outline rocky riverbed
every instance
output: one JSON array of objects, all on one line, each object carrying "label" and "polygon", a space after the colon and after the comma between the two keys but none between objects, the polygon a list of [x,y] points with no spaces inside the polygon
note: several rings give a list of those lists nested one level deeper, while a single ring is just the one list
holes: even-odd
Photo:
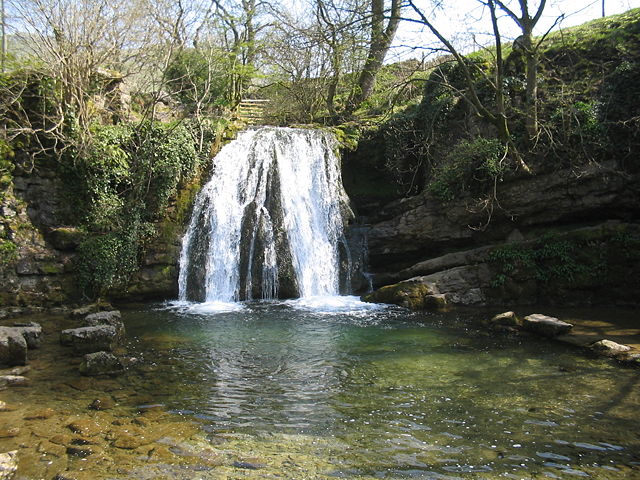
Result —
[{"label": "rocky riverbed", "polygon": [[[536,356],[551,341],[495,327],[510,322],[475,314],[479,322],[440,339],[437,325],[457,318],[408,314],[406,328],[394,320],[380,331],[382,343],[376,341],[360,322],[383,322],[373,313],[336,323],[340,335],[333,336],[322,314],[303,327],[299,318],[287,330],[269,330],[288,310],[277,310],[268,322],[220,316],[175,317],[166,310],[145,308],[144,315],[124,312],[122,318],[130,331],[127,338],[113,346],[110,353],[122,361],[124,371],[89,377],[80,370],[87,354],[60,343],[60,331],[82,327],[89,313],[77,318],[54,316],[29,317],[43,327],[40,348],[28,351],[28,365],[5,368],[0,375],[16,374],[26,380],[20,384],[7,385],[0,392],[0,461],[0,477],[24,480],[154,479],[325,478],[379,478],[379,472],[432,471],[461,468],[469,475],[496,475],[518,454],[523,460],[522,475],[543,468],[570,479],[574,471],[588,472],[594,478],[634,478],[640,459],[633,457],[634,430],[617,430],[620,419],[632,419],[637,400],[632,387],[638,381],[634,371],[591,361],[576,351],[558,351],[549,361]],[[352,334],[366,335],[366,343],[356,336],[349,367],[336,366],[337,385],[309,367],[325,364],[347,336],[346,327]],[[283,355],[278,343],[301,328],[311,329],[286,350],[322,354],[308,363],[296,353],[294,363],[275,368],[271,363]],[[315,427],[291,428],[278,424],[297,412],[308,422],[337,423],[329,433]],[[550,313],[570,322],[582,336],[589,326],[583,314]],[[304,412],[306,395],[317,391],[322,400],[313,403],[321,410]],[[329,349],[320,351],[314,341],[318,327]],[[493,447],[483,441],[484,435],[507,436]],[[592,331],[614,330],[592,316]],[[558,457],[557,467],[539,465],[535,462]],[[228,378],[217,371],[227,364],[234,365]],[[285,384],[288,395],[301,394],[287,402],[281,391]],[[584,465],[566,460],[575,456],[589,460]],[[401,393],[424,377],[428,383]],[[435,324],[434,337],[420,323]],[[377,424],[387,433],[369,430],[368,423]],[[300,391],[287,383],[298,378],[300,373]],[[454,457],[464,457],[467,464],[456,467]],[[579,424],[581,433],[573,435],[572,421]],[[238,385],[251,386],[250,392],[238,391]],[[488,338],[473,348],[474,338]],[[503,387],[510,391],[506,397],[497,391]],[[391,309],[392,319],[404,311]],[[621,323],[616,331],[629,333]],[[274,420],[261,417],[272,411]],[[198,339],[212,337],[201,346]],[[257,384],[247,384],[254,374]],[[254,363],[262,356],[266,364]],[[495,385],[499,376],[505,385]],[[526,349],[522,358],[513,356]],[[612,467],[611,476],[602,469]]]}]

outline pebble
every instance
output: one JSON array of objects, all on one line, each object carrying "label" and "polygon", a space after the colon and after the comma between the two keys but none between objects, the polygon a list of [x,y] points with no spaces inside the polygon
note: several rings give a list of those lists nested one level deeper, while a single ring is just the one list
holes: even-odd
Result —
[{"label": "pebble", "polygon": [[115,406],[115,402],[112,398],[108,397],[101,397],[95,399],[89,406],[90,409],[95,410],[109,410]]},{"label": "pebble", "polygon": [[48,419],[54,416],[56,412],[51,408],[46,408],[37,410],[26,413],[23,418],[26,420],[43,420]]},{"label": "pebble", "polygon": [[0,428],[0,438],[12,438],[18,436],[21,430],[17,427],[10,427],[8,428]]},{"label": "pebble", "polygon": [[87,436],[93,436],[98,434],[101,432],[101,428],[97,424],[91,420],[87,419],[81,419],[70,422],[67,426],[72,432]]}]

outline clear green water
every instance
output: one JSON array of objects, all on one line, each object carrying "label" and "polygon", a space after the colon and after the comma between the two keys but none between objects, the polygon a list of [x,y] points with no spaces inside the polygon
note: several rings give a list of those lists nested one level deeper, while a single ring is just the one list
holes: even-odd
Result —
[{"label": "clear green water", "polygon": [[[473,326],[478,314],[412,314],[400,309],[335,313],[302,310],[287,304],[248,303],[242,311],[213,314],[182,313],[174,309],[146,309],[126,314],[128,332],[137,342],[130,351],[149,366],[146,376],[134,379],[136,388],[152,392],[154,400],[177,413],[197,419],[210,434],[230,434],[245,440],[258,457],[272,451],[293,448],[293,464],[309,462],[310,478],[640,478],[639,373],[602,360],[589,359],[569,348],[554,343],[489,334]],[[300,473],[289,473],[280,466],[269,473],[281,478],[302,478]]]},{"label": "clear green water", "polygon": [[[125,356],[135,358],[124,375],[113,378],[83,378],[77,373],[78,358],[58,343],[58,331],[72,322],[61,318],[42,319],[46,335],[43,347],[30,353],[30,386],[0,391],[0,399],[12,407],[0,413],[0,452],[18,450],[19,466],[15,480],[70,478],[78,480],[123,479],[361,479],[640,479],[640,374],[606,360],[589,358],[573,348],[534,338],[521,339],[487,332],[478,322],[495,312],[420,314],[394,308],[345,312],[307,310],[288,303],[250,303],[238,312],[200,313],[159,305],[123,311],[129,342]],[[88,408],[95,398],[105,398],[114,404],[108,411],[97,411]],[[78,434],[73,424],[81,421],[91,427]],[[92,450],[85,456],[72,453],[79,447]]]}]

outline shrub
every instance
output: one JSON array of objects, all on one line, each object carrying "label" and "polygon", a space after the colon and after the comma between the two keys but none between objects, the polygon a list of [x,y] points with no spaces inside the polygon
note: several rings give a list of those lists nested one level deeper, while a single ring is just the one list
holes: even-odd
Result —
[{"label": "shrub", "polygon": [[69,202],[75,209],[73,215],[77,223],[88,231],[88,238],[81,244],[76,267],[79,286],[84,295],[91,298],[104,294],[111,288],[123,286],[129,277],[138,267],[138,259],[153,231],[153,222],[162,216],[170,198],[176,193],[178,185],[196,172],[201,159],[196,153],[193,137],[184,125],[171,125],[148,123],[137,128],[133,125],[97,126],[93,128],[92,142],[86,152],[73,160],[69,159],[63,166],[63,176],[68,186]]},{"label": "shrub", "polygon": [[496,182],[501,180],[505,172],[506,167],[503,161],[504,147],[498,140],[479,137],[472,140],[464,140],[457,144],[445,159],[441,166],[435,168],[431,180],[428,185],[428,190],[435,196],[443,201],[450,201],[464,193],[481,194],[487,194],[490,188]]}]

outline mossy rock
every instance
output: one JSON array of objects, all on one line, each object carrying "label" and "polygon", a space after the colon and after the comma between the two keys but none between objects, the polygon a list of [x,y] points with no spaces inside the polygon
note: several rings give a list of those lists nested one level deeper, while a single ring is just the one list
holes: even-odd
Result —
[{"label": "mossy rock", "polygon": [[85,238],[86,234],[82,230],[71,227],[60,227],[52,230],[49,235],[49,240],[53,247],[61,251],[75,250]]},{"label": "mossy rock", "polygon": [[435,285],[426,283],[419,281],[404,281],[396,284],[385,286],[373,292],[362,297],[362,301],[373,303],[380,303],[393,304],[414,310],[437,309],[444,308],[446,303],[444,295],[440,295]]}]

